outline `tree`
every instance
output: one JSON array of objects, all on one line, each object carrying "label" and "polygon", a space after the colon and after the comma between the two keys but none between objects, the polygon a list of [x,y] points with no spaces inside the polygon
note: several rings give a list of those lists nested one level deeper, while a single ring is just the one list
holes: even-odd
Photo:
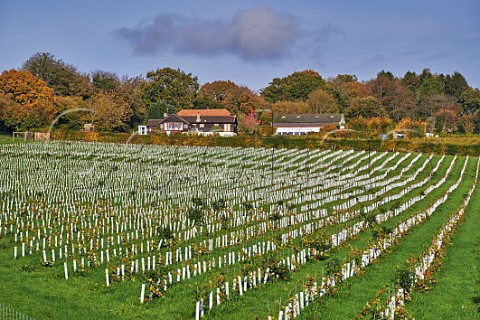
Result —
[{"label": "tree", "polygon": [[285,114],[300,113],[298,114],[304,113],[308,113],[310,108],[308,104],[306,102],[300,101],[295,102],[289,101],[279,101],[271,104],[271,108],[274,114]]},{"label": "tree", "polygon": [[458,123],[458,131],[461,133],[470,134],[474,133],[475,127],[475,116],[471,114],[467,114],[460,117],[459,116]]},{"label": "tree", "polygon": [[384,107],[388,115],[393,121],[397,122],[406,117],[415,118],[415,111],[416,105],[414,100],[413,93],[407,88],[403,85],[401,81],[397,80],[395,83],[395,93],[392,97],[388,105]]},{"label": "tree", "polygon": [[55,56],[50,53],[43,52],[34,54],[34,55],[22,64],[22,69],[28,71],[37,77],[45,81],[49,87],[53,88],[57,95],[68,96],[81,96],[85,99],[91,96],[92,92],[92,89],[88,75],[78,72],[76,68],[72,65],[67,64],[61,60],[55,58]]},{"label": "tree", "polygon": [[366,97],[357,97],[352,99],[349,106],[345,112],[345,116],[350,119],[352,118],[361,117],[368,119],[369,118],[378,117],[382,117],[386,116],[386,112],[380,105],[380,104],[376,98],[372,96],[368,96]]},{"label": "tree", "polygon": [[377,78],[369,82],[368,85],[373,96],[377,98],[380,104],[394,121],[398,121],[405,117],[413,116],[412,112],[414,109],[415,105],[412,92],[404,86],[401,80],[395,78],[391,72],[382,71],[377,74]]},{"label": "tree", "polygon": [[261,122],[258,118],[258,115],[255,110],[251,109],[246,115],[243,114],[239,115],[239,129],[244,132],[247,133],[252,134],[258,132],[259,127]]},{"label": "tree", "polygon": [[4,95],[0,109],[0,117],[8,127],[18,130],[27,130],[49,125],[54,119],[57,112],[55,106],[56,98],[53,90],[42,80],[36,77],[27,71],[9,70],[11,71],[4,71],[0,76],[0,94]]},{"label": "tree", "polygon": [[396,130],[406,130],[406,134],[411,137],[423,137],[426,131],[426,123],[422,121],[418,120],[413,120],[409,118],[403,118],[398,124],[397,122]]},{"label": "tree", "polygon": [[373,138],[377,137],[381,134],[387,133],[393,129],[395,125],[391,119],[387,117],[375,117],[368,119],[361,117],[356,118],[352,119],[348,122],[348,127],[355,130],[369,133],[370,137]]},{"label": "tree", "polygon": [[99,92],[89,100],[89,106],[93,111],[93,121],[97,130],[102,131],[121,131],[125,130],[126,122],[130,119],[132,112],[129,104],[121,96],[111,92]]},{"label": "tree", "polygon": [[458,118],[458,111],[452,108],[442,108],[437,112],[435,113],[436,123],[436,131],[444,133],[449,132],[456,132],[457,130]]},{"label": "tree", "polygon": [[240,86],[229,80],[225,81],[216,81],[202,85],[198,93],[199,98],[204,99],[211,102],[213,105],[218,104],[222,105],[222,107],[227,109],[234,114],[248,114],[253,109],[261,108],[264,104],[263,99],[253,92],[246,86]]},{"label": "tree", "polygon": [[444,78],[445,94],[451,95],[452,96],[456,98],[457,100],[460,99],[462,93],[469,88],[468,84],[463,75],[456,71],[455,71],[453,75],[452,76],[448,75]]},{"label": "tree", "polygon": [[419,83],[419,79],[416,74],[415,72],[407,71],[403,78],[401,80],[402,84],[411,91],[412,94],[415,94],[417,90]]},{"label": "tree", "polygon": [[131,117],[126,123],[132,128],[140,124],[144,124],[147,119],[147,107],[142,98],[143,92],[143,85],[146,81],[141,77],[136,77],[130,78],[125,76],[120,79],[120,85],[117,91],[124,101],[128,104],[131,111]]},{"label": "tree", "polygon": [[445,86],[443,80],[437,75],[432,74],[429,69],[424,69],[422,73],[419,76],[419,80],[418,95],[423,96],[434,94],[439,95],[443,95],[445,92]]},{"label": "tree", "polygon": [[77,96],[58,96],[57,98],[56,107],[59,112],[62,113],[68,110],[80,109],[74,112],[68,112],[58,119],[56,126],[60,126],[65,127],[70,130],[78,130],[83,127],[85,123],[91,122],[92,115],[91,112],[83,110],[88,108],[87,104],[81,97]]},{"label": "tree", "polygon": [[179,69],[164,68],[148,72],[146,76],[147,80],[143,86],[143,92],[142,96],[144,102],[148,108],[155,104],[159,104],[168,106],[172,106],[172,109],[168,109],[164,111],[168,113],[173,113],[177,110],[187,108],[191,108],[196,98],[196,95],[199,88],[197,77],[193,77],[191,73],[187,74]]},{"label": "tree", "polygon": [[445,95],[433,94],[423,96],[420,100],[417,105],[417,109],[415,112],[416,118],[421,119],[425,119],[432,116],[441,109],[450,108],[458,108],[456,102],[455,98]]},{"label": "tree", "polygon": [[120,80],[116,74],[114,73],[99,70],[95,70],[91,75],[93,87],[98,91],[108,91],[117,90],[121,84]]},{"label": "tree", "polygon": [[334,78],[329,81],[334,91],[337,92],[337,99],[340,111],[342,112],[349,106],[349,102],[351,98],[355,97],[360,95],[361,89],[364,85],[358,82],[356,75],[340,74]]},{"label": "tree", "polygon": [[378,73],[376,79],[370,81],[369,85],[372,95],[377,98],[377,99],[383,107],[390,105],[392,99],[395,94],[395,78],[391,72],[386,72],[382,70],[382,71]]},{"label": "tree", "polygon": [[310,108],[310,112],[315,113],[339,113],[339,108],[337,102],[332,96],[323,90],[324,89],[318,88],[320,89],[316,89],[309,94],[307,101],[306,101]]},{"label": "tree", "polygon": [[460,103],[462,107],[464,115],[465,114],[475,114],[480,113],[480,91],[479,89],[467,88],[460,96]]},{"label": "tree", "polygon": [[261,90],[261,94],[268,102],[275,102],[284,100],[291,101],[306,101],[309,95],[314,89],[321,88],[326,89],[326,83],[318,73],[312,70],[303,70],[305,71],[296,72],[284,78],[274,78],[270,84],[265,88]]}]

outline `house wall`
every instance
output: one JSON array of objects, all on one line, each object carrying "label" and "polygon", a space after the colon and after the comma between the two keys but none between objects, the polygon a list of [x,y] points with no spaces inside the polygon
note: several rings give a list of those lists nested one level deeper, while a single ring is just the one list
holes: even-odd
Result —
[{"label": "house wall", "polygon": [[294,126],[285,127],[277,126],[276,129],[276,135],[302,135],[313,132],[320,132],[321,126],[303,127],[292,127]]}]

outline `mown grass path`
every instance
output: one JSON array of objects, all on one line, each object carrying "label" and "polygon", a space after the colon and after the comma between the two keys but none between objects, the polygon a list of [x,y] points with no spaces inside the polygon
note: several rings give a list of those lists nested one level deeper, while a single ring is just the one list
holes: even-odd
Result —
[{"label": "mown grass path", "polygon": [[465,219],[451,239],[452,243],[446,247],[443,266],[434,277],[436,282],[431,291],[413,293],[411,302],[407,304],[408,311],[417,319],[480,319],[480,201],[480,183],[477,183],[477,187],[467,208]]}]

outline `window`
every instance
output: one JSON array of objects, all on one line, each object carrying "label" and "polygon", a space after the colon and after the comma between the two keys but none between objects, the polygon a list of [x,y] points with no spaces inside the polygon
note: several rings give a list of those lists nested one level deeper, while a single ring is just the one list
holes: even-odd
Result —
[{"label": "window", "polygon": [[165,123],[165,130],[177,130],[181,131],[183,128],[183,123],[179,122],[168,122],[170,123]]}]

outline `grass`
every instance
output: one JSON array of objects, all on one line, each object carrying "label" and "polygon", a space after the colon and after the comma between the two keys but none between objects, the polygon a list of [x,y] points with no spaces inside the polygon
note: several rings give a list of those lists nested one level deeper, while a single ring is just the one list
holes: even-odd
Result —
[{"label": "grass", "polygon": [[480,185],[478,185],[467,208],[465,219],[451,240],[452,244],[446,248],[442,268],[435,277],[436,283],[430,292],[415,292],[412,296],[412,301],[408,304],[408,309],[415,318],[420,319],[480,319],[480,234],[478,224],[480,220]]},{"label": "grass", "polygon": [[[105,286],[105,264],[92,271],[73,273],[70,266],[70,277],[65,281],[63,271],[63,259],[52,267],[42,266],[41,255],[35,255],[13,260],[13,236],[0,237],[0,282],[4,286],[0,292],[0,302],[36,319],[190,319],[194,318],[195,294],[198,285],[206,285],[221,273],[231,276],[240,272],[241,264],[209,272],[170,287],[162,297],[145,304],[139,302],[141,284],[145,282],[145,276],[138,274],[126,281]],[[336,294],[320,303],[312,306],[303,313],[304,318],[331,318],[346,319],[356,314],[384,283],[389,283],[398,267],[405,264],[410,255],[419,254],[432,238],[438,228],[459,205],[472,181],[472,170],[474,161],[470,161],[466,176],[460,186],[429,220],[413,229],[401,244],[374,264],[368,267],[364,275],[355,277],[340,285]],[[294,293],[299,291],[308,274],[319,280],[326,269],[326,264],[334,259],[344,261],[354,248],[361,249],[366,248],[373,235],[373,230],[367,230],[331,252],[328,259],[302,265],[289,281],[270,282],[233,299],[217,307],[207,314],[206,319],[261,319],[269,315],[277,316],[278,308]],[[449,179],[442,187],[434,191],[401,215],[388,221],[386,225],[391,226],[424,209],[445,193],[446,189],[455,182],[465,159],[459,158]],[[413,191],[397,202],[403,202],[407,198],[418,194],[441,178],[449,164],[451,157],[447,157],[438,171],[426,185]],[[275,234],[254,237],[227,249],[216,249],[212,257],[270,238]],[[94,158],[120,166],[129,158],[127,153],[123,159],[112,153],[106,158]],[[301,246],[298,238],[288,247],[280,251],[282,256],[293,250],[292,245]],[[406,174],[413,172],[427,159],[425,154]],[[388,176],[398,173],[415,156],[412,156]],[[87,162],[95,159],[72,154],[69,160],[74,158]],[[16,171],[18,175],[28,175],[30,179],[35,179],[35,172]],[[239,191],[248,190],[248,180],[238,183]],[[234,231],[234,227],[213,233],[217,235]],[[339,226],[325,228],[327,233],[338,231]],[[227,158],[212,154],[211,160]],[[426,177],[427,169],[416,178],[421,179]],[[137,165],[132,157],[127,166]],[[118,185],[128,187],[124,180],[120,180]],[[275,230],[276,236],[288,230]],[[204,234],[194,241],[208,239]],[[389,165],[395,164],[400,156],[392,160]],[[402,188],[395,188],[388,192],[397,192]],[[478,202],[478,193],[471,203]],[[390,154],[374,164],[383,162]],[[302,155],[297,161],[306,161]],[[221,180],[221,186],[230,183]],[[290,181],[289,189],[296,185]],[[470,299],[478,297],[478,291]],[[116,171],[112,179],[118,176]],[[385,207],[393,205],[388,202]],[[439,155],[433,159],[438,161]],[[123,176],[131,176],[126,172]],[[352,160],[343,165],[348,165]]]},{"label": "grass", "polygon": [[[268,284],[263,287],[218,308],[209,313],[208,319],[237,319],[239,315],[232,310],[241,309],[241,318],[249,319],[264,318],[268,315],[276,316],[280,305],[288,299],[295,292],[299,292],[307,275],[311,275],[316,279],[320,279],[326,268],[326,264],[333,259],[345,260],[350,252],[352,247],[358,249],[366,247],[372,236],[372,230],[363,233],[354,240],[350,241],[348,245],[341,247],[330,255],[327,260],[307,264],[294,274],[292,279],[289,283],[281,282],[274,284]],[[346,285],[347,291],[345,296],[340,294],[329,301],[331,310],[327,307],[324,311],[323,306],[312,306],[312,309],[306,309],[305,314],[306,319],[315,319],[319,317],[329,319],[347,319],[363,308],[366,301],[370,300],[368,292],[373,297],[378,289],[362,276],[353,278],[352,284],[358,282],[359,286],[355,292],[351,283]],[[464,161],[459,161],[456,166],[451,179],[441,188],[437,189],[423,201],[419,203],[403,214],[390,220],[387,225],[392,226],[413,213],[419,212],[429,206],[430,202],[441,196],[458,177]],[[374,267],[373,271],[368,271],[372,281],[377,281],[384,270]],[[398,264],[394,264],[391,272],[386,272],[389,278],[394,273]],[[411,254],[412,247],[408,245],[404,247],[404,251]],[[432,232],[425,235],[427,242],[431,240]],[[351,299],[357,294],[356,304]],[[340,312],[340,317],[334,317],[335,312]],[[444,221],[439,219],[438,226]],[[382,285],[380,280],[378,288]],[[442,166],[448,166],[446,162]],[[432,227],[433,233],[436,227]]]},{"label": "grass", "polygon": [[[365,274],[361,276],[353,277],[340,285],[336,294],[331,298],[326,299],[321,303],[316,304],[309,308],[302,314],[301,319],[351,319],[364,308],[367,301],[374,299],[376,292],[386,284],[391,285],[396,271],[406,266],[409,258],[413,255],[420,255],[425,247],[429,245],[436,232],[454,211],[458,208],[462,201],[465,194],[472,183],[473,178],[470,174],[470,177],[465,178],[457,190],[453,192],[449,201],[438,208],[436,212],[425,222],[416,227],[409,232],[406,238],[402,239],[400,245],[392,248],[392,252],[383,256],[375,263],[367,268]],[[439,319],[436,317],[417,317],[417,319]],[[451,317],[447,319],[463,319],[458,317]]]}]

